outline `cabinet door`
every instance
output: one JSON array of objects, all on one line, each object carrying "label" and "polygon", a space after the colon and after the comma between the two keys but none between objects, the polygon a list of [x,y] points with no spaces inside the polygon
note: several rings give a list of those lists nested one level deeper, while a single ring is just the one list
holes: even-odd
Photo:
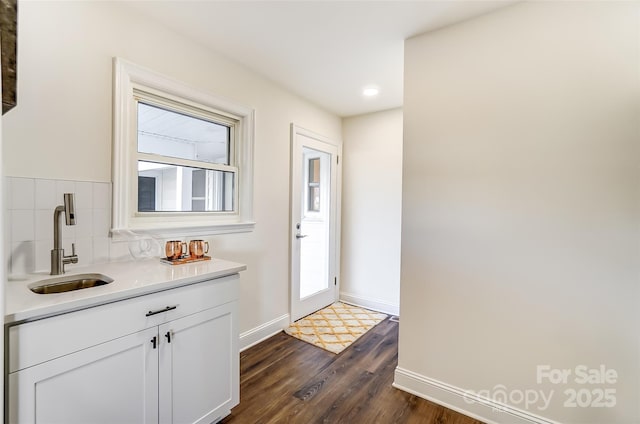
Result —
[{"label": "cabinet door", "polygon": [[229,414],[231,408],[239,403],[239,365],[238,338],[236,326],[237,302],[231,302],[159,326],[161,340],[159,374],[160,396],[160,423],[184,424],[189,423],[209,423],[216,422]]},{"label": "cabinet door", "polygon": [[158,423],[158,395],[157,391],[158,377],[158,349],[151,342],[157,335],[157,326],[49,361],[9,374],[9,423],[111,424]]}]

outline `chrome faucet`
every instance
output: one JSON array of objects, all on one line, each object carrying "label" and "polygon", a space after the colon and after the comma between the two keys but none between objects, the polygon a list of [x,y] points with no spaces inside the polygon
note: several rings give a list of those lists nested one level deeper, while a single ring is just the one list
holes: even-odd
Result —
[{"label": "chrome faucet", "polygon": [[78,257],[75,251],[75,243],[72,244],[72,255],[68,256],[64,256],[64,250],[62,247],[62,240],[60,216],[64,211],[66,225],[75,225],[75,195],[72,193],[64,193],[64,205],[57,206],[54,211],[54,247],[51,251],[51,275],[59,275],[64,274],[65,270],[64,268],[65,264],[74,263],[78,263]]}]

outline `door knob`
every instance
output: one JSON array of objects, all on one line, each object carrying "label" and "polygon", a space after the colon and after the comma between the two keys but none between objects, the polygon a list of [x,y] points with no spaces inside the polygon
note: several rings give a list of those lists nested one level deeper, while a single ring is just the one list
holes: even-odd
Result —
[{"label": "door knob", "polygon": [[296,237],[297,239],[301,239],[307,237],[307,235],[303,235],[300,233],[301,225],[302,224],[298,223],[297,222],[296,227],[297,232]]}]

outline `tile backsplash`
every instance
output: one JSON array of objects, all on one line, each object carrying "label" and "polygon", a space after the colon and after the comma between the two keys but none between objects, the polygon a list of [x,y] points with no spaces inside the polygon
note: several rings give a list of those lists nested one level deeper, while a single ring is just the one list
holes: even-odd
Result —
[{"label": "tile backsplash", "polygon": [[[86,265],[130,258],[127,243],[113,242],[109,236],[111,221],[111,183],[106,183],[12,177],[5,177],[4,185],[5,199],[5,249],[8,275],[16,275],[39,271],[46,271],[50,269],[50,252],[53,247],[53,217],[56,206],[63,204],[63,193],[75,193],[76,225],[70,226],[62,225],[63,245],[66,255],[71,254],[71,246],[74,242],[80,265]],[[67,269],[71,270],[74,265],[67,265]]]}]

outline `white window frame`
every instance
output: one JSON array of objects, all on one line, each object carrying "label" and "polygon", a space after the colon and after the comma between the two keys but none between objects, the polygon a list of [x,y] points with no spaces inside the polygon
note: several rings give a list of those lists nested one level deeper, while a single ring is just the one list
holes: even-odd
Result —
[{"label": "white window frame", "polygon": [[[187,159],[152,153],[141,152],[136,148],[132,148],[132,154],[137,160],[131,161],[132,173],[138,172],[139,161],[158,163],[211,171],[229,172],[234,174],[234,180],[232,197],[235,211],[205,211],[199,212],[189,211],[189,216],[194,216],[198,213],[202,214],[231,215],[237,213],[238,186],[234,181],[238,181],[239,169],[236,165],[235,146],[239,143],[238,134],[239,118],[202,105],[186,104],[184,99],[169,98],[169,94],[152,92],[147,88],[134,84],[134,103],[133,107],[136,111],[140,103],[167,110],[228,127],[230,137],[229,141],[228,158],[229,164],[200,161],[196,159]],[[151,211],[140,212],[139,207],[134,216],[152,216],[165,217],[183,213],[185,212]],[[137,202],[137,179],[133,178],[130,193],[130,201],[133,203]],[[138,134],[138,128],[132,128],[132,134]],[[133,123],[137,126],[137,116]]]},{"label": "white window frame", "polygon": [[[255,111],[250,108],[216,97],[119,58],[114,58],[113,161],[113,196],[112,235],[126,237],[131,231],[154,234],[160,237],[183,236],[198,236],[252,231],[255,225],[252,212],[253,184],[253,152]],[[168,103],[175,102],[198,108],[208,109],[218,114],[225,115],[235,122],[233,130],[236,136],[233,151],[235,162],[230,168],[237,169],[234,181],[236,189],[234,212],[137,212],[137,162],[141,155],[137,151],[137,102],[142,92],[142,97],[166,99]],[[179,163],[179,159],[171,159],[168,163]]]}]

